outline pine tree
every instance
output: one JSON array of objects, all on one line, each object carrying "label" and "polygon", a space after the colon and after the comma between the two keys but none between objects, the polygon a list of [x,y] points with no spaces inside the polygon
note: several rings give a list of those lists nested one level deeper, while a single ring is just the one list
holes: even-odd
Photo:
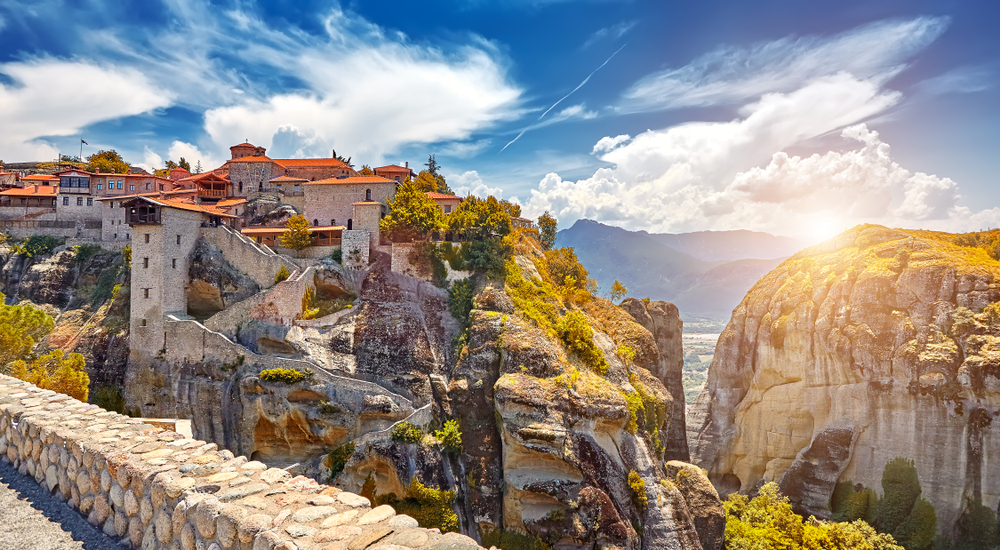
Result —
[{"label": "pine tree", "polygon": [[195,165],[194,172],[195,174],[199,174],[202,173],[202,166],[200,160],[198,160]]},{"label": "pine tree", "polygon": [[551,249],[555,245],[557,230],[557,220],[546,210],[538,219],[538,223],[540,234],[540,238],[542,247],[547,250]]},{"label": "pine tree", "polygon": [[436,161],[435,154],[430,154],[428,161],[425,165],[428,169],[427,170],[432,176],[437,176],[439,171],[441,167]]}]

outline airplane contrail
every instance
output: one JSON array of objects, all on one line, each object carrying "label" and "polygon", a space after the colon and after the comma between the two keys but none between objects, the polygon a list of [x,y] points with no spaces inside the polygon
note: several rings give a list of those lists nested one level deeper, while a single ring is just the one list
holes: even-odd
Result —
[{"label": "airplane contrail", "polygon": [[[593,71],[576,87],[570,92],[557,101],[539,116],[538,121],[543,118],[553,109],[563,101],[572,95],[586,84],[594,74],[610,62],[612,58],[616,56],[627,44],[626,42],[598,67]],[[528,126],[517,135],[517,136],[504,146],[498,154],[502,152],[521,137],[534,126]]]}]

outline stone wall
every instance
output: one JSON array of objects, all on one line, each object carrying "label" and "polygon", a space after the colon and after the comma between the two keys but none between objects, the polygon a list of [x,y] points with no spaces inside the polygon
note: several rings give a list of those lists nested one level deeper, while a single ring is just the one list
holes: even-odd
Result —
[{"label": "stone wall", "polygon": [[[426,281],[431,282],[433,275],[430,271],[415,265],[410,260],[410,256],[416,243],[393,243],[391,246],[391,271],[411,276]],[[465,279],[471,276],[473,272],[467,271],[453,270],[448,262],[443,262],[447,273],[446,280],[450,283],[455,281]],[[456,250],[460,249],[462,243],[451,243]]]},{"label": "stone wall", "polygon": [[364,269],[368,265],[370,249],[370,235],[368,231],[348,230],[342,231],[342,263],[346,268],[353,269]]},{"label": "stone wall", "polygon": [[36,235],[49,235],[54,237],[77,238],[100,240],[101,236],[100,221],[58,221],[51,219],[32,219],[30,220],[8,220],[0,221],[0,231],[18,239]]},{"label": "stone wall", "polygon": [[0,376],[0,455],[25,475],[30,476],[94,525],[137,549],[287,550],[329,548],[349,550],[400,550],[408,548],[434,550],[477,550],[478,545],[466,536],[419,528],[415,520],[383,505],[373,509],[366,498],[273,468],[200,441],[147,424],[5,376]]},{"label": "stone wall", "polygon": [[277,254],[265,246],[256,243],[241,234],[226,227],[216,227],[214,228],[202,228],[202,236],[209,242],[218,247],[229,262],[243,271],[259,285],[266,288],[273,285],[275,276],[283,264],[291,274],[297,267],[292,261]]},{"label": "stone wall", "polygon": [[302,302],[308,288],[316,289],[314,283],[315,267],[309,267],[303,272],[293,272],[289,278],[275,285],[269,290],[265,291],[266,295],[249,313],[249,318],[280,326],[291,327],[294,320],[303,312]]},{"label": "stone wall", "polygon": [[320,184],[308,183],[304,185],[305,191],[304,216],[313,225],[348,225],[348,219],[352,220],[351,229],[358,228],[353,219],[354,215],[354,203],[366,200],[367,191],[371,190],[371,199],[387,207],[387,199],[393,197],[396,192],[396,182],[379,183],[357,184],[340,183]]}]

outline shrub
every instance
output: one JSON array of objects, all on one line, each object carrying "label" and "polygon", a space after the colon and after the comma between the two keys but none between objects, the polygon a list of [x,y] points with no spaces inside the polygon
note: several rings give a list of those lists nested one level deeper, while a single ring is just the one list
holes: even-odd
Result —
[{"label": "shrub", "polygon": [[334,250],[331,254],[331,258],[334,262],[338,263],[342,263],[343,259],[343,253],[342,248],[338,247],[338,248]]},{"label": "shrub", "polygon": [[260,379],[265,382],[282,383],[291,385],[302,381],[306,378],[306,374],[298,370],[281,368],[262,370],[259,374]]},{"label": "shrub", "polygon": [[634,501],[641,511],[645,510],[648,504],[648,498],[646,492],[645,482],[639,474],[634,470],[630,470],[628,477],[628,484],[631,489]]},{"label": "shrub", "polygon": [[286,266],[282,265],[278,272],[276,273],[275,278],[275,284],[279,283],[285,280],[287,280],[290,274]]},{"label": "shrub", "polygon": [[462,435],[457,420],[449,420],[444,423],[443,429],[435,432],[435,437],[442,442],[445,453],[453,455],[459,455],[462,451]]},{"label": "shrub", "polygon": [[405,420],[396,424],[391,431],[391,436],[392,440],[403,443],[411,444],[418,443],[423,439],[424,433],[419,427]]},{"label": "shrub", "polygon": [[331,472],[329,477],[330,483],[343,471],[347,463],[355,451],[355,443],[349,442],[331,451],[328,455],[328,462]]},{"label": "shrub", "polygon": [[116,386],[99,386],[90,396],[91,402],[105,410],[112,411],[124,414],[125,410],[125,400],[120,389]]},{"label": "shrub", "polygon": [[292,217],[287,220],[285,224],[286,231],[281,234],[279,239],[282,247],[288,248],[296,251],[301,250],[311,245],[313,240],[313,235],[308,222],[302,214]]},{"label": "shrub", "polygon": [[484,273],[487,277],[496,278],[504,277],[505,271],[505,262],[512,256],[513,248],[500,237],[491,237],[481,240],[468,241],[463,246],[463,254],[466,259],[466,266],[468,270]]},{"label": "shrub", "polygon": [[473,307],[474,287],[471,279],[465,279],[454,282],[449,290],[449,309],[452,315],[461,322],[463,326],[468,325],[469,315]]},{"label": "shrub", "polygon": [[53,318],[42,310],[28,305],[4,305],[5,296],[0,292],[0,370],[5,372],[11,362],[16,360],[29,358],[37,342],[52,331],[55,325]]},{"label": "shrub", "polygon": [[101,251],[101,247],[99,245],[89,244],[80,244],[72,247],[72,251],[74,252],[74,260],[79,263],[84,263]]},{"label": "shrub", "polygon": [[456,497],[456,492],[431,488],[423,485],[415,475],[407,489],[407,493],[405,498],[401,500],[393,493],[380,497],[374,497],[375,504],[389,504],[395,509],[397,513],[409,515],[418,521],[419,526],[426,528],[437,528],[444,532],[459,532],[458,515],[451,509]]},{"label": "shrub", "polygon": [[24,257],[32,257],[40,255],[45,255],[50,253],[66,239],[57,239],[49,235],[33,235],[12,246],[14,253]]},{"label": "shrub", "polygon": [[328,415],[333,415],[342,412],[342,409],[338,406],[327,401],[323,401],[318,405],[318,409],[321,414]]},{"label": "shrub", "polygon": [[100,305],[109,299],[114,297],[114,290],[119,287],[115,284],[116,276],[116,272],[109,270],[103,270],[100,274],[94,287],[91,293],[91,305]]},{"label": "shrub", "polygon": [[572,310],[560,321],[556,329],[561,339],[570,351],[577,354],[585,364],[600,374],[607,374],[608,365],[603,353],[596,345],[593,338],[593,330],[582,313],[577,310]]},{"label": "shrub", "polygon": [[897,527],[909,516],[921,493],[921,489],[915,466],[912,460],[898,457],[887,463],[884,469],[881,482],[883,490],[883,495],[878,504],[875,515],[875,526],[880,532],[889,533],[894,533]]},{"label": "shrub", "polygon": [[956,536],[953,546],[954,550],[990,550],[1000,545],[1000,530],[998,530],[997,515],[993,510],[971,499],[966,499],[965,507],[955,526]]},{"label": "shrub", "polygon": [[12,362],[11,376],[32,383],[42,389],[48,389],[68,395],[81,401],[87,401],[89,392],[89,377],[85,368],[85,357],[78,353],[71,353],[67,355],[60,349],[55,349],[29,363],[22,360]]},{"label": "shrub", "polygon": [[553,548],[536,536],[505,529],[493,529],[482,534],[482,543],[485,548],[494,547],[504,550],[551,550]]}]

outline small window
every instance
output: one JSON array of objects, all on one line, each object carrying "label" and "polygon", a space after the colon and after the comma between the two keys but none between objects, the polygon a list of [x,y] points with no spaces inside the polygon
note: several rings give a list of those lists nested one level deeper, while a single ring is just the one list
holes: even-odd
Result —
[{"label": "small window", "polygon": [[77,197],[77,202],[76,200],[77,206],[83,206],[83,197]]},{"label": "small window", "polygon": [[175,257],[173,260],[172,258],[172,268],[176,269],[177,265],[177,261]]},{"label": "small window", "polygon": [[333,226],[335,225],[335,219],[331,219],[330,225]]},{"label": "small window", "polygon": [[449,214],[447,213],[451,213],[451,207],[450,205],[446,205],[445,207],[444,205],[444,213]]},{"label": "small window", "polygon": [[98,183],[97,188],[98,190],[102,190],[103,188],[103,184]]},{"label": "small window", "polygon": [[114,235],[114,239],[118,239],[118,235],[116,232]]},{"label": "small window", "polygon": [[88,197],[87,200],[87,206],[93,206],[93,198]]},{"label": "small window", "polygon": [[141,327],[146,327],[147,325],[147,320],[145,319],[141,319],[140,324]]},{"label": "small window", "polygon": [[117,189],[121,190],[122,188],[123,190],[123,183],[122,181],[118,181],[117,184]]},{"label": "small window", "polygon": [[150,234],[144,234],[144,241],[145,243],[149,243],[150,241]]},{"label": "small window", "polygon": [[149,288],[144,288],[143,290],[144,298],[149,298]]},{"label": "small window", "polygon": [[144,257],[143,260],[143,267],[144,269],[148,269],[149,263],[149,259],[148,257]]},{"label": "small window", "polygon": [[313,226],[317,226],[319,225],[318,223],[318,219],[314,219],[313,222]]},{"label": "small window", "polygon": [[145,186],[146,191],[151,189],[151,185],[152,184],[148,183]]},{"label": "small window", "polygon": [[366,196],[365,200],[367,201],[371,201],[371,191],[370,189],[366,189]]},{"label": "small window", "polygon": [[181,235],[176,235],[176,244],[179,245],[181,244]]},{"label": "small window", "polygon": [[135,191],[135,185],[130,185],[129,188],[130,191]]}]

